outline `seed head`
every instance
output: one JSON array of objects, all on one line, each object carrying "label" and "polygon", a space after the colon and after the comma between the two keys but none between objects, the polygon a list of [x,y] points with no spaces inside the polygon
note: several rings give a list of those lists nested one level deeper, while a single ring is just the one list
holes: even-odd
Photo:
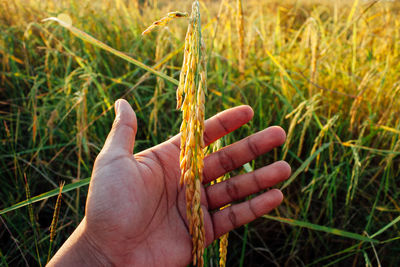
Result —
[{"label": "seed head", "polygon": [[181,175],[180,184],[186,186],[186,205],[187,217],[189,224],[189,231],[192,237],[192,242],[193,248],[192,252],[194,265],[203,266],[203,258],[205,239],[205,235],[203,217],[203,213],[201,207],[201,189],[203,173],[204,145],[203,137],[204,129],[204,108],[206,84],[206,76],[204,54],[204,43],[202,42],[201,31],[199,7],[198,1],[195,1],[192,6],[192,12],[185,40],[184,56],[177,93],[177,109],[182,110],[182,122],[180,130],[181,134],[181,144],[180,161]]},{"label": "seed head", "polygon": [[187,17],[189,13],[176,11],[175,12],[171,12],[159,20],[156,21],[151,24],[146,30],[142,32],[142,35],[145,35],[149,33],[155,29],[157,27],[164,26],[169,22],[174,19],[177,18]]}]

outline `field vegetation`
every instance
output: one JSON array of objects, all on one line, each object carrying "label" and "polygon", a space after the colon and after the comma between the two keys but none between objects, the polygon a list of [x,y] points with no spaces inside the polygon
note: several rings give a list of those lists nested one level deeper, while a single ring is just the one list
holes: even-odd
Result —
[{"label": "field vegetation", "polygon": [[[224,143],[229,143],[272,125],[280,125],[288,132],[285,146],[244,166],[235,172],[245,172],[283,158],[292,165],[292,177],[281,185],[285,198],[283,204],[272,213],[232,232],[229,236],[227,266],[400,266],[400,3],[396,1],[333,1],[293,0],[243,1],[243,18],[238,14],[237,0],[200,1],[203,36],[206,48],[208,92],[205,103],[205,118],[225,109],[242,104],[252,105],[255,115],[250,123],[224,138]],[[171,11],[190,12],[192,1],[122,0],[81,0],[55,1],[1,0],[0,5],[0,162],[1,169],[0,192],[1,205],[0,248],[1,264],[5,266],[44,265],[72,232],[83,217],[87,186],[95,158],[102,146],[114,119],[113,102],[119,98],[127,99],[137,114],[139,128],[135,150],[140,151],[157,144],[179,132],[181,113],[175,109],[177,81],[182,64],[187,19],[183,18],[171,21],[166,27],[160,27],[144,37],[140,34],[153,22]],[[62,14],[68,14],[74,30],[44,19]],[[211,247],[205,252],[205,266],[216,266],[216,250]],[[59,187],[64,182],[64,192],[57,202]]]}]

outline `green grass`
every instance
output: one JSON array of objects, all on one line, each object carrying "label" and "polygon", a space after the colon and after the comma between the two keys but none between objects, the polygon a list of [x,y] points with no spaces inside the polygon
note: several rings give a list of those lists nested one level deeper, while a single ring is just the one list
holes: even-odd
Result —
[{"label": "green grass", "polygon": [[[400,249],[400,167],[400,64],[400,5],[387,1],[371,2],[359,1],[337,4],[326,1],[244,1],[246,69],[243,75],[238,70],[239,43],[236,28],[236,1],[224,1],[218,18],[219,3],[212,2],[202,5],[203,33],[208,51],[208,94],[206,104],[206,118],[233,105],[250,104],[256,112],[253,121],[228,137],[226,141],[232,142],[270,125],[280,125],[288,131],[287,145],[251,163],[253,169],[283,158],[293,166],[293,176],[280,186],[285,194],[284,203],[272,213],[230,234],[227,266],[264,266],[268,264],[295,266],[348,265],[398,266]],[[2,265],[45,265],[50,249],[50,228],[55,207],[59,184],[65,180],[57,230],[51,251],[56,251],[74,229],[83,215],[88,182],[95,157],[100,150],[113,120],[112,103],[122,96],[129,101],[137,113],[139,129],[135,151],[140,151],[161,142],[179,131],[180,115],[175,109],[175,90],[182,59],[182,48],[186,25],[185,20],[177,20],[143,38],[140,34],[151,22],[176,9],[171,2],[138,1],[139,12],[134,2],[73,0],[62,3],[51,1],[26,2],[18,0],[1,2],[0,27],[0,152],[1,175],[0,186],[1,211],[0,254]],[[42,22],[44,18],[55,17],[60,13],[70,14],[75,32],[56,23]],[[188,11],[192,1],[187,1],[180,11]]]}]

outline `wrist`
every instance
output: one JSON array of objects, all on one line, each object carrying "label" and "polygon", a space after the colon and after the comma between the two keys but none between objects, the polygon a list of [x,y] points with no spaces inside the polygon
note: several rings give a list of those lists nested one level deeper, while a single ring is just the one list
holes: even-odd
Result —
[{"label": "wrist", "polygon": [[107,257],[96,245],[93,241],[88,234],[87,230],[86,221],[86,216],[79,225],[50,261],[48,266],[71,266],[75,265],[80,266],[114,266],[111,262]]}]

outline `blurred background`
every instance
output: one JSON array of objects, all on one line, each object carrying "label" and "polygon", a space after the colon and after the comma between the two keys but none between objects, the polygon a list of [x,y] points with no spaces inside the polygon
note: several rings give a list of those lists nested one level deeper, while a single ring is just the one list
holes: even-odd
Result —
[{"label": "blurred background", "polygon": [[[203,37],[207,48],[208,76],[208,91],[206,103],[206,117],[233,106],[247,104],[253,107],[255,114],[253,121],[223,139],[226,145],[271,125],[280,125],[288,132],[286,145],[234,172],[239,174],[283,158],[292,165],[292,178],[280,185],[286,197],[283,204],[270,214],[232,232],[229,237],[227,266],[400,266],[400,260],[400,78],[400,1],[349,1],[279,0],[257,1],[218,0],[201,2]],[[139,127],[135,153],[164,141],[179,131],[181,113],[175,110],[175,79],[179,79],[187,19],[177,19],[145,36],[140,35],[151,23],[172,11],[190,11],[192,1],[122,0],[42,0],[0,0],[0,210],[0,264],[6,266],[42,266],[65,241],[83,217],[87,186],[94,160],[101,148],[114,119],[113,102],[119,98],[126,98],[136,111]],[[70,19],[73,27],[88,34],[97,40],[44,19],[61,15]],[[132,58],[174,79],[166,80],[132,64]],[[10,210],[11,205],[50,191],[36,203]],[[62,184],[78,183],[57,202],[58,187]],[[217,266],[210,247],[206,260],[207,266]],[[101,42],[123,53],[112,54]],[[54,217],[58,219],[58,224],[49,231]]]}]

